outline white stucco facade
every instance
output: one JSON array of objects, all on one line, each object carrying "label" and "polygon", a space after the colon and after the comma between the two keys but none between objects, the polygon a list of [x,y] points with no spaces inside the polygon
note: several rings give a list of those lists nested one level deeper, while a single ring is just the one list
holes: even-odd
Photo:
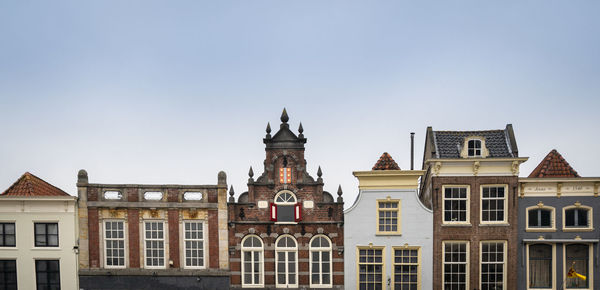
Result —
[{"label": "white stucco facade", "polygon": [[[394,289],[394,249],[419,249],[419,276],[418,289],[429,290],[432,286],[432,257],[433,235],[432,228],[433,216],[432,211],[423,206],[417,196],[418,180],[424,171],[390,170],[377,170],[373,171],[353,172],[359,180],[359,194],[355,202],[345,213],[345,249],[344,253],[345,267],[345,281],[346,289],[358,289],[358,264],[357,255],[359,247],[363,249],[382,249],[383,259],[383,281],[382,289]],[[398,201],[398,232],[392,234],[378,231],[378,203],[386,201]]]},{"label": "white stucco facade", "polygon": [[[75,206],[76,198],[71,196],[23,197],[11,196],[0,196],[0,223],[14,223],[16,243],[15,247],[0,247],[0,260],[16,260],[17,281],[18,289],[36,289],[36,273],[35,260],[59,260],[60,280],[60,289],[78,289],[77,278],[77,256],[75,247],[77,238],[76,231]],[[58,247],[35,247],[34,223],[58,223]]]}]

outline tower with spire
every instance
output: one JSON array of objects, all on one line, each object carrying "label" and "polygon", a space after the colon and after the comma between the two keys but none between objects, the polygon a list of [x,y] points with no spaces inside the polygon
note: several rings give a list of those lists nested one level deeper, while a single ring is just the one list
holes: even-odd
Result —
[{"label": "tower with spire", "polygon": [[[270,123],[267,123],[266,134],[263,140],[266,152],[262,173],[255,177],[253,167],[249,168],[247,189],[236,198],[232,187],[228,204],[230,261],[232,270],[231,281],[231,288],[255,287],[264,288],[321,288],[344,289],[344,281],[343,272],[334,269],[343,269],[343,248],[344,234],[342,189],[338,188],[337,197],[324,190],[323,171],[319,165],[316,180],[307,170],[307,163],[304,157],[306,141],[303,125],[299,123],[297,133],[290,130],[288,111],[284,108],[280,118],[279,130],[272,135]],[[309,261],[319,266],[309,267]]]}]

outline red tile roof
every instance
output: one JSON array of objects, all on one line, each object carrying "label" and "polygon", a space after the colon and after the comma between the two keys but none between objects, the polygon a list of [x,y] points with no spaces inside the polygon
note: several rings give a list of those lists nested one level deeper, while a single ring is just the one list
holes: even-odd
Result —
[{"label": "red tile roof", "polygon": [[25,197],[34,196],[70,196],[70,195],[58,188],[50,184],[36,176],[28,172],[26,172],[11,186],[5,191],[0,195],[5,196],[21,196]]},{"label": "red tile roof", "polygon": [[400,170],[400,168],[398,165],[387,152],[384,152],[372,169],[373,170]]},{"label": "red tile roof", "polygon": [[567,178],[580,177],[579,175],[559,153],[554,149],[553,149],[531,173],[528,178],[548,178],[565,177]]}]

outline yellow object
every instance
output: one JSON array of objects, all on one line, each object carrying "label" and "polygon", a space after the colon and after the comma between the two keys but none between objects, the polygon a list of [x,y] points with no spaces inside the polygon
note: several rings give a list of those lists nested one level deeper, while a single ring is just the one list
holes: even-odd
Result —
[{"label": "yellow object", "polygon": [[575,271],[573,267],[571,267],[568,272],[567,275],[568,278],[579,278],[585,281],[587,278],[586,276],[579,274]]}]

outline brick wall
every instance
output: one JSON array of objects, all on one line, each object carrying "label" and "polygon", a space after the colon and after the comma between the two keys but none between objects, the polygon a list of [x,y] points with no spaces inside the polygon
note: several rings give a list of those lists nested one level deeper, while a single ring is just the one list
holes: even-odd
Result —
[{"label": "brick wall", "polygon": [[140,268],[140,259],[139,255],[140,251],[139,223],[139,209],[128,209],[128,227],[129,249],[129,268]]}]

